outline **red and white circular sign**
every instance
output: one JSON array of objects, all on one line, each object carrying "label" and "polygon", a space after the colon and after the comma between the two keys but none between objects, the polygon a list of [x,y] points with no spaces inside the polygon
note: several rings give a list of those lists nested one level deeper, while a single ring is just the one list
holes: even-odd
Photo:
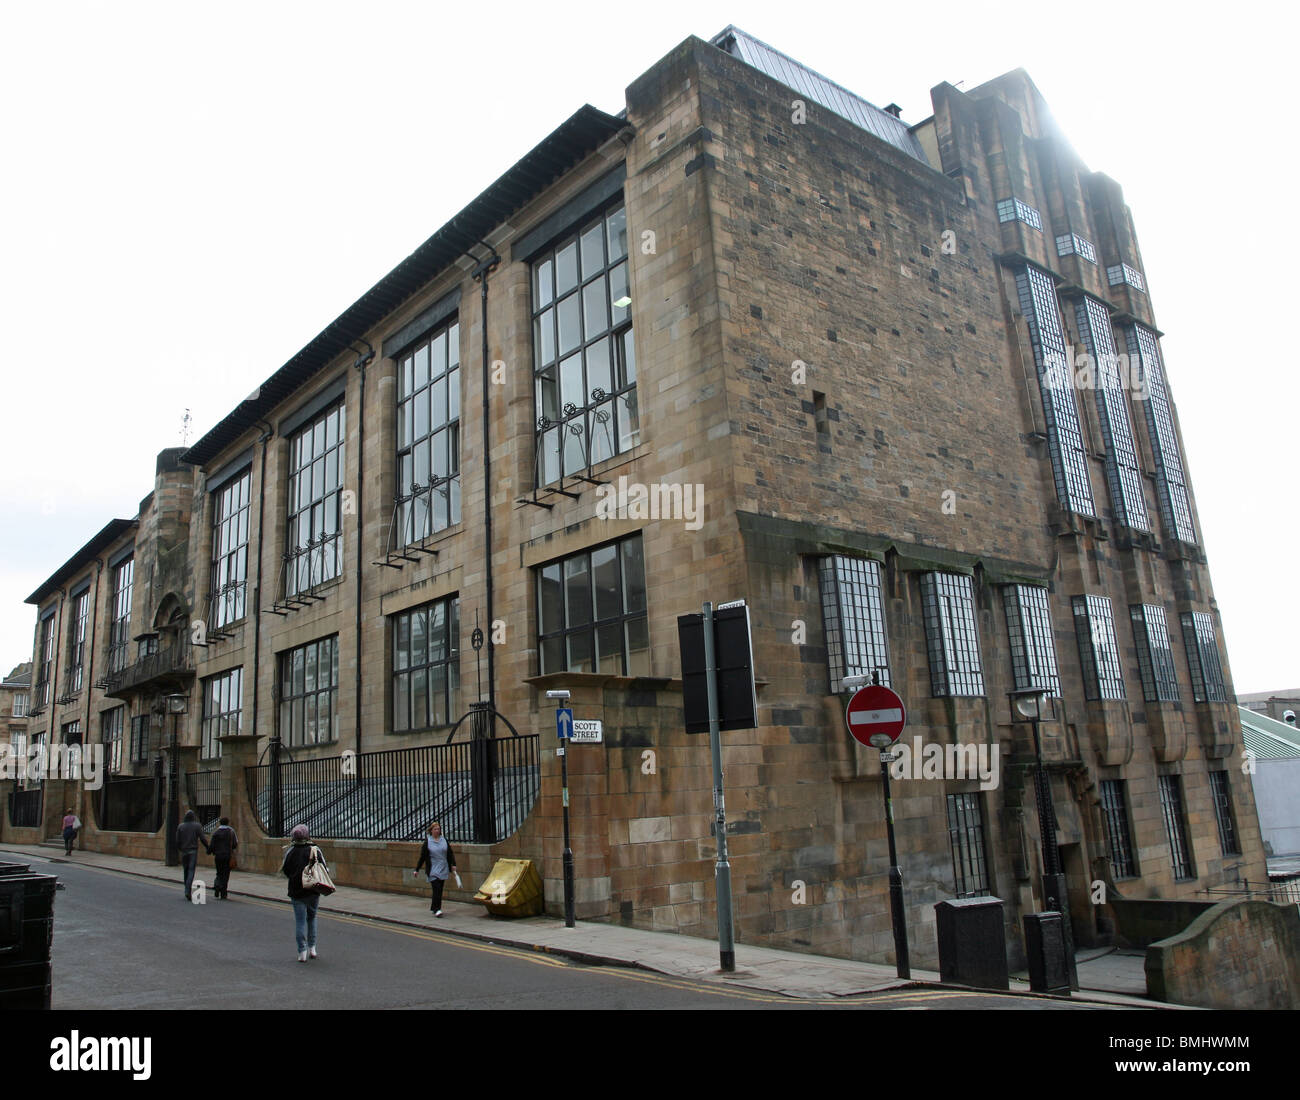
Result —
[{"label": "red and white circular sign", "polygon": [[900,696],[889,688],[879,685],[869,685],[859,689],[848,703],[846,715],[849,732],[860,743],[881,749],[887,748],[899,737],[906,723],[906,711]]}]

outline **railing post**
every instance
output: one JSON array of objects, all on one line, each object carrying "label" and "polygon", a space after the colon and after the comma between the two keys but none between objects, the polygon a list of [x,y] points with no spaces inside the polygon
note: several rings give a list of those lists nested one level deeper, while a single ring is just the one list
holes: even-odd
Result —
[{"label": "railing post", "polygon": [[270,743],[269,802],[268,811],[268,830],[273,836],[280,837],[284,835],[283,810],[280,763],[280,737],[272,736]]},{"label": "railing post", "polygon": [[493,748],[490,733],[490,703],[480,701],[469,704],[473,712],[470,751],[470,771],[472,814],[474,840],[478,843],[496,843],[495,782],[495,773]]}]

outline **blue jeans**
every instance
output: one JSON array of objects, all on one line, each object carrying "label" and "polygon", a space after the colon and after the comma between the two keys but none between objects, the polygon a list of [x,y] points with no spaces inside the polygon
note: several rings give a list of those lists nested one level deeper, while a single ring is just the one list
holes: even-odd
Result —
[{"label": "blue jeans", "polygon": [[313,894],[307,897],[298,899],[290,899],[294,910],[297,949],[300,953],[317,946],[317,911],[320,899],[320,894]]},{"label": "blue jeans", "polygon": [[198,852],[196,851],[182,852],[180,854],[184,877],[184,892],[187,899],[191,897],[191,892],[196,870]]}]

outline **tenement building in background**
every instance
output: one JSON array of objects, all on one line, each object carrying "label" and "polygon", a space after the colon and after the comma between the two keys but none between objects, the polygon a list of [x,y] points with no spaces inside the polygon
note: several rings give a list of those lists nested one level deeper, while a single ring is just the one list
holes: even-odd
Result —
[{"label": "tenement building in background", "polygon": [[[562,814],[550,688],[570,690],[575,717],[603,722],[603,743],[573,746],[568,760],[579,917],[713,936],[713,819],[707,739],[684,733],[677,618],[710,601],[746,600],[752,620],[759,726],[723,734],[737,940],[882,961],[893,952],[879,758],[847,735],[842,679],[874,674],[905,700],[908,746],[976,746],[987,774],[917,767],[892,787],[914,961],[934,962],[934,904],[953,897],[1000,896],[1014,956],[1023,915],[1043,908],[1033,728],[1013,711],[1010,693],[1039,687],[1048,697],[1040,730],[1076,942],[1105,942],[1114,916],[1098,898],[1191,898],[1265,868],[1227,660],[1151,294],[1121,186],[1078,160],[1023,70],[968,91],[935,86],[932,117],[911,126],[732,27],[709,42],[690,37],[629,86],[621,114],[582,107],[376,284],[185,452],[165,451],[138,517],[114,521],[38,588],[32,726],[35,738],[103,741],[122,792],[175,764],[189,801],[247,816],[256,832],[279,836],[301,819],[340,846],[341,880],[383,886],[384,849],[440,816],[476,874],[502,853],[538,861],[549,907],[560,906]],[[157,802],[77,790],[89,845],[124,849],[129,814],[157,830]],[[487,793],[453,757],[486,733],[493,751]]]}]

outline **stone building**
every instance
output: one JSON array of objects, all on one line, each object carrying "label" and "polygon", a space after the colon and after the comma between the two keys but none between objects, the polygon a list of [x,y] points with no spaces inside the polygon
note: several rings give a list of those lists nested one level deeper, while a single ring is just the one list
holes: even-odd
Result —
[{"label": "stone building", "polygon": [[0,683],[0,753],[8,746],[16,756],[25,753],[28,709],[31,687],[31,662],[24,662],[15,667]]},{"label": "stone building", "polygon": [[[1263,878],[1264,860],[1217,613],[1137,239],[1118,183],[1080,163],[1023,70],[968,92],[938,84],[931,117],[912,127],[732,27],[710,42],[691,37],[630,85],[619,116],[584,106],[360,298],[187,451],[160,456],[156,487],[137,520],[114,522],[36,592],[41,736],[115,712],[146,726],[168,695],[186,697],[174,754],[156,720],[153,745],[219,784],[216,801],[257,838],[292,826],[266,809],[267,753],[335,777],[368,776],[468,735],[456,722],[477,698],[495,705],[499,752],[538,735],[540,789],[495,843],[464,843],[471,891],[497,854],[539,860],[550,907],[560,906],[561,796],[548,688],[569,689],[576,716],[603,721],[605,742],[569,753],[578,917],[715,935],[708,744],[683,732],[677,616],[743,597],[751,612],[760,724],[723,736],[737,938],[869,960],[892,957],[884,826],[878,756],[848,738],[841,678],[876,673],[906,701],[909,743],[982,746],[996,776],[911,774],[893,786],[914,961],[934,962],[934,903],[988,892],[1003,898],[1012,955],[1019,951],[1020,915],[1043,908],[1030,725],[1012,719],[1009,692],[1041,686],[1052,700],[1042,731],[1076,941],[1100,942],[1111,929],[1093,883],[1123,897],[1187,897],[1224,882],[1228,863]],[[83,617],[76,595],[96,583],[88,635],[111,647],[115,560],[136,546],[129,629],[135,660],[73,696],[51,679]],[[374,806],[331,828],[341,880],[401,890],[405,852],[383,843]],[[86,844],[149,846],[110,829]],[[407,823],[460,812],[435,800]]]}]

